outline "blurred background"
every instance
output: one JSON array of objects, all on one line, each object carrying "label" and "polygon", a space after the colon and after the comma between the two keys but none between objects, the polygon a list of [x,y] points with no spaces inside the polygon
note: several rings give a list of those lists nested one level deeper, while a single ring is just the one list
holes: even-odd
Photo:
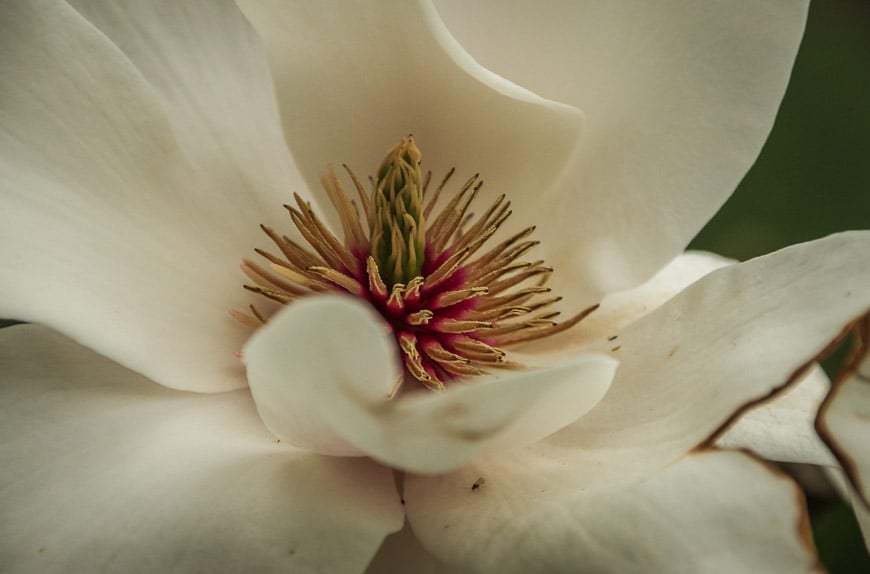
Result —
[{"label": "blurred background", "polygon": [[[696,238],[690,248],[709,250],[742,260],[773,251],[791,244],[819,238],[837,231],[870,227],[870,0],[815,0],[811,5],[807,29],[786,95],[770,138],[756,163],[727,204]],[[835,498],[811,496],[808,501],[816,540],[822,560],[832,574],[870,573],[870,560],[850,508]]]}]

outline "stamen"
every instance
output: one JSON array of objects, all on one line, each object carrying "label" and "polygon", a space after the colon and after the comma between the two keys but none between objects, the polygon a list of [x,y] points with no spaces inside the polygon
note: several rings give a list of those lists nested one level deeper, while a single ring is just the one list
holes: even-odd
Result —
[{"label": "stamen", "polygon": [[329,281],[342,288],[352,295],[363,297],[366,293],[361,284],[353,278],[345,274],[326,267],[321,267],[313,266],[308,268],[309,271]]},{"label": "stamen", "polygon": [[267,320],[252,303],[249,307],[254,316],[263,324],[264,324],[268,321]]},{"label": "stamen", "polygon": [[346,164],[342,164],[342,166],[349,175],[358,193],[366,219],[366,223],[370,226],[372,221],[371,212],[371,204],[368,196],[364,188],[354,173]]},{"label": "stamen", "polygon": [[482,329],[490,329],[493,327],[492,323],[481,321],[465,320],[449,318],[439,318],[435,324],[436,329],[443,333],[467,333],[476,331]]},{"label": "stamen", "polygon": [[408,315],[406,321],[407,319],[408,324],[415,326],[427,325],[433,317],[434,313],[427,309],[422,309],[424,310],[417,311]]},{"label": "stamen", "polygon": [[233,318],[249,327],[258,328],[263,324],[255,318],[245,313],[232,309],[231,308],[230,314]]},{"label": "stamen", "polygon": [[[409,135],[389,151],[371,182],[370,194],[347,165],[343,165],[358,195],[358,201],[349,197],[331,166],[320,180],[337,213],[343,237],[339,239],[298,194],[294,194],[295,206],[286,205],[291,221],[307,245],[300,244],[264,225],[261,229],[280,250],[280,256],[256,248],[255,252],[270,262],[266,268],[246,259],[240,267],[253,284],[243,286],[248,290],[281,305],[322,292],[345,292],[366,301],[379,312],[398,347],[406,381],[414,381],[431,390],[444,390],[446,381],[485,374],[490,369],[522,369],[520,364],[510,360],[504,348],[561,333],[585,319],[597,306],[590,307],[562,322],[554,320],[561,314],[552,308],[562,300],[545,285],[554,270],[542,261],[527,262],[521,259],[539,243],[531,239],[536,227],[527,227],[479,254],[485,245],[513,214],[505,194],[499,195],[479,217],[470,211],[484,184],[477,173],[467,180],[439,212],[435,208],[454,172],[453,168],[430,194],[431,172],[422,173],[420,163],[422,155]],[[231,310],[231,315],[249,327],[259,327],[269,319],[251,304],[251,314]],[[400,380],[390,397],[399,392]]]},{"label": "stamen", "polygon": [[440,196],[442,190],[454,173],[456,168],[451,168],[447,173],[437,188],[434,194],[427,205],[424,211],[424,217],[428,218],[431,212],[438,200]]},{"label": "stamen", "polygon": [[387,288],[382,279],[375,260],[370,255],[366,261],[367,274],[369,279],[369,288],[371,293],[379,300],[383,300],[387,298],[388,293]]},{"label": "stamen", "polygon": [[344,231],[345,241],[351,252],[368,248],[367,238],[359,220],[357,211],[338,180],[332,166],[328,166],[328,173],[321,176],[321,183],[338,214]]},{"label": "stamen", "polygon": [[243,285],[244,288],[250,291],[264,296],[274,301],[284,304],[292,303],[296,297],[275,290],[263,287],[247,285]]},{"label": "stamen", "polygon": [[274,287],[293,295],[303,295],[309,292],[308,290],[301,288],[298,281],[287,280],[275,274],[262,269],[255,263],[246,259],[241,266],[242,271],[250,278],[259,285],[265,287]]},{"label": "stamen", "polygon": [[451,306],[486,294],[490,291],[488,287],[475,287],[456,291],[448,291],[438,295],[434,298],[431,308],[438,309]]}]

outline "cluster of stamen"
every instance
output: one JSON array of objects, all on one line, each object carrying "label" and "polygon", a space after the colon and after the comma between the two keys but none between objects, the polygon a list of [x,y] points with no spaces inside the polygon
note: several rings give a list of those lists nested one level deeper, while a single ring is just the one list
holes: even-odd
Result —
[{"label": "cluster of stamen", "polygon": [[[349,197],[332,168],[320,180],[340,219],[344,238],[337,238],[311,208],[311,204],[294,194],[296,206],[284,205],[308,247],[265,226],[260,226],[280,251],[281,256],[259,249],[255,251],[269,262],[264,266],[245,259],[241,268],[254,283],[244,288],[278,303],[289,304],[302,297],[323,293],[343,292],[365,300],[380,313],[394,335],[408,378],[431,389],[440,391],[449,380],[485,374],[492,369],[514,368],[520,365],[509,360],[505,348],[549,336],[571,328],[596,308],[589,308],[562,322],[554,321],[559,314],[550,307],[562,298],[552,296],[545,284],[553,271],[542,262],[521,260],[538,242],[529,239],[535,228],[526,228],[485,251],[483,247],[511,215],[510,204],[502,194],[478,217],[468,211],[482,186],[478,173],[471,177],[435,216],[437,203],[453,173],[452,169],[430,194],[431,173],[420,174],[420,152],[409,135],[387,153],[369,194],[351,170],[345,166],[358,195],[359,204]],[[268,318],[253,304],[250,315],[234,311],[235,317],[257,328]]]}]

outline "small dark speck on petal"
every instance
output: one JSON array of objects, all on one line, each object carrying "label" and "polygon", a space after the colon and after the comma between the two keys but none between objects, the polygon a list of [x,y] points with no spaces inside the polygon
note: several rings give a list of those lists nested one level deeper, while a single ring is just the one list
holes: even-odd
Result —
[{"label": "small dark speck on petal", "polygon": [[621,349],[621,345],[617,345],[611,349],[611,352],[615,352]]}]

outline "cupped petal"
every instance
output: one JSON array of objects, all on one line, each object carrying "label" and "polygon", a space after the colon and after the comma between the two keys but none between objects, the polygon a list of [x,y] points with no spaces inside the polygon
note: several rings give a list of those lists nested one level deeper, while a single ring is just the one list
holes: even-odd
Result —
[{"label": "cupped petal", "polygon": [[820,435],[836,457],[855,492],[854,498],[865,505],[865,510],[870,508],[870,313],[858,321],[856,328],[860,344],[852,360],[833,387],[818,413],[816,425]]},{"label": "cupped petal", "polygon": [[660,572],[811,572],[817,565],[802,494],[791,480],[740,452],[704,452],[693,454],[635,484],[616,486],[603,484],[591,489],[582,486],[575,464],[538,466],[526,456],[510,454],[478,461],[454,473],[437,477],[406,476],[404,496],[408,520],[423,546],[439,558],[458,567],[463,572]]},{"label": "cupped petal", "polygon": [[[432,169],[436,183],[452,165],[460,182],[479,172],[486,182],[477,201],[482,205],[503,192],[512,200],[525,196],[527,202],[555,181],[577,142],[583,118],[576,108],[547,101],[477,65],[452,38],[427,0],[405,0],[344,2],[335,0],[310,4],[277,0],[244,0],[239,4],[265,42],[275,81],[286,138],[298,165],[312,188],[316,187],[324,159],[349,165],[362,179],[375,173],[384,152],[403,136],[412,132],[423,153],[423,169]],[[517,218],[519,229],[536,222]]]},{"label": "cupped petal", "polygon": [[362,456],[367,453],[336,427],[330,414],[347,417],[347,411],[378,404],[389,396],[400,375],[392,337],[388,334],[386,325],[378,323],[371,308],[345,297],[322,295],[301,300],[283,309],[249,339],[242,354],[247,370],[248,382],[260,416],[267,427],[283,440],[310,451],[337,456]]},{"label": "cupped petal", "polygon": [[815,364],[803,377],[771,400],[751,408],[737,419],[714,443],[721,448],[748,449],[768,460],[819,465],[835,465],[835,460],[817,434],[813,423],[819,407],[830,389],[830,382],[822,368]]},{"label": "cupped petal", "polygon": [[588,415],[546,440],[554,447],[582,449],[591,459],[601,461],[595,468],[607,477],[607,468],[641,472],[644,467],[665,465],[701,443],[717,438],[748,407],[772,396],[797,380],[842,329],[870,306],[870,263],[865,255],[870,251],[870,232],[850,232],[787,248],[772,254],[712,272],[660,307],[628,327],[618,337],[613,353],[621,363],[608,394]]},{"label": "cupped petal", "polygon": [[0,330],[0,554],[4,569],[13,572],[349,572],[362,572],[386,535],[401,528],[404,513],[390,471],[363,459],[338,459],[305,453],[276,441],[261,424],[246,390],[217,395],[194,395],[166,390],[40,326],[18,326]]},{"label": "cupped petal", "polygon": [[456,468],[486,448],[533,443],[572,422],[594,406],[607,391],[617,364],[613,358],[597,354],[585,354],[560,364],[452,385],[444,393],[412,392],[388,399],[400,375],[393,336],[369,306],[350,298],[323,296],[297,302],[276,316],[250,339],[244,350],[250,387],[264,422],[277,435],[299,446],[326,454],[352,455],[365,454],[396,468],[423,473],[444,472]]},{"label": "cupped petal", "polygon": [[246,20],[231,3],[76,3],[81,13],[64,2],[46,1],[5,4],[0,26],[0,195],[3,199],[0,223],[0,316],[45,323],[162,384],[188,390],[217,391],[244,386],[243,370],[234,355],[247,334],[226,312],[247,306],[238,261],[267,240],[257,225],[284,222],[281,205],[291,190],[304,191],[284,145],[265,56]]},{"label": "cupped petal", "polygon": [[804,29],[808,2],[787,0],[699,3],[683,0],[660,2],[561,2],[557,9],[543,9],[535,2],[437,0],[436,5],[450,31],[480,64],[543,96],[581,108],[587,116],[583,136],[558,185],[536,189],[536,195],[516,204],[521,211],[549,224],[538,231],[548,246],[548,261],[560,270],[553,282],[575,286],[587,300],[640,283],[681,251],[731,194],[757,156],[773,124]]}]

